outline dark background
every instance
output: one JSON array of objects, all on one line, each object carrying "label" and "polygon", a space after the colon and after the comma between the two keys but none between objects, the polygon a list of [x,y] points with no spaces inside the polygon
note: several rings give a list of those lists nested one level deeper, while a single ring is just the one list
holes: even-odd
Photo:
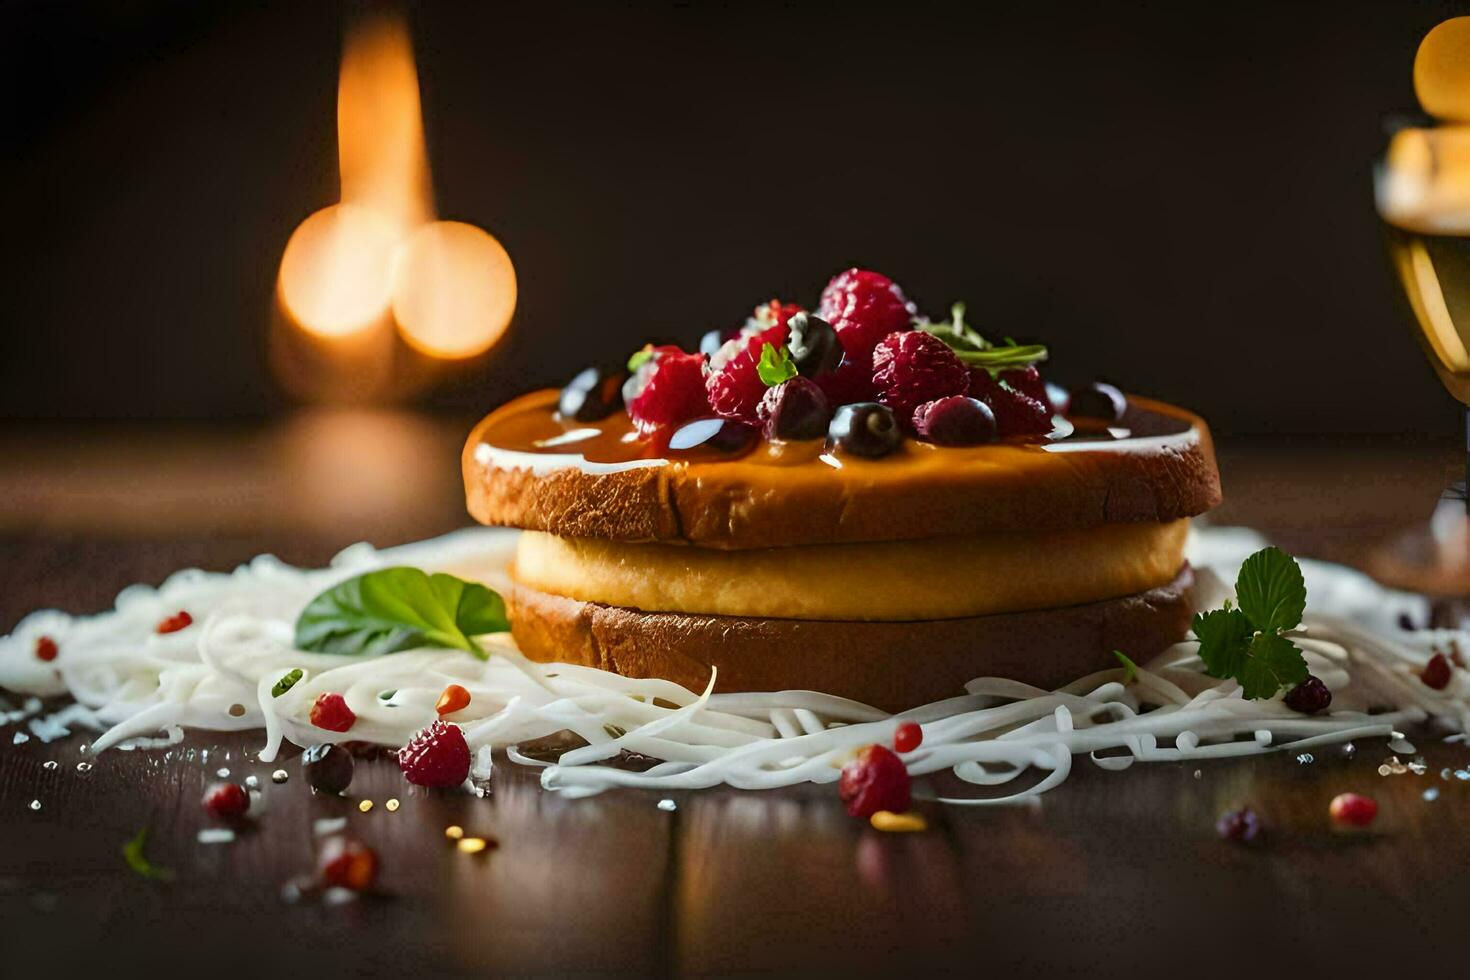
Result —
[{"label": "dark background", "polygon": [[[467,412],[568,375],[582,362],[622,354],[653,334],[696,336],[710,326],[738,323],[753,304],[774,294],[810,304],[829,275],[852,263],[888,272],[931,312],[964,297],[982,328],[1051,343],[1063,375],[1098,374],[1204,411],[1223,433],[1372,432],[1450,434],[1459,417],[1411,340],[1389,276],[1372,205],[1371,160],[1384,143],[1383,117],[1413,106],[1410,66],[1419,37],[1464,4],[1133,3],[932,5],[424,3],[410,7],[440,214],[484,225],[506,245],[520,274],[520,306],[511,335],[482,366],[424,399],[432,407]],[[256,5],[136,0],[124,3],[6,3],[0,49],[7,92],[0,207],[7,220],[0,357],[0,418],[221,418],[270,416],[290,404],[271,381],[263,354],[276,268],[285,239],[305,215],[336,200],[335,85],[344,19],[361,8],[325,2]]]}]

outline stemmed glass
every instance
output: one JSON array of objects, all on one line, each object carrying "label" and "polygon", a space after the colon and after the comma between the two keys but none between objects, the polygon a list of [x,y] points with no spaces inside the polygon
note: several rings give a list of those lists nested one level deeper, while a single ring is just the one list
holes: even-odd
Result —
[{"label": "stemmed glass", "polygon": [[[1421,124],[1397,128],[1375,170],[1375,200],[1383,223],[1388,252],[1422,346],[1447,390],[1467,408],[1467,440],[1470,436],[1470,16],[1438,24],[1422,41],[1414,66],[1415,90],[1428,117]],[[1370,559],[1370,570],[1386,583],[1437,596],[1470,597],[1470,500],[1464,479],[1447,488],[1428,523],[1411,529]],[[1467,441],[1466,474],[1470,480],[1470,445]]]}]

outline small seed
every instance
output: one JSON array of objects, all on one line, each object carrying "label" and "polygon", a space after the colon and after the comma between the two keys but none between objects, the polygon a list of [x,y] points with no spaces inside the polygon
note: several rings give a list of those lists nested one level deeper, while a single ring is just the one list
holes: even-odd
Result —
[{"label": "small seed", "polygon": [[360,802],[358,806],[361,813],[366,813],[372,810],[374,805],[373,801],[365,799]]},{"label": "small seed", "polygon": [[464,837],[464,831],[460,826],[454,825],[447,826],[444,833],[447,839],[458,840]]},{"label": "small seed", "polygon": [[400,802],[396,799],[389,799],[385,804],[387,810],[391,812],[396,812],[400,806]]}]

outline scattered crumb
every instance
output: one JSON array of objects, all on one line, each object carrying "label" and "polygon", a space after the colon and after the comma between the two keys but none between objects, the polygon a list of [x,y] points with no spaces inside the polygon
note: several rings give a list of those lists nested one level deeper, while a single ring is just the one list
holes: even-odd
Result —
[{"label": "scattered crumb", "polygon": [[921,814],[912,811],[903,813],[896,813],[880,810],[871,816],[870,823],[873,828],[879,831],[897,833],[918,832],[927,830],[927,822]]},{"label": "scattered crumb", "polygon": [[385,804],[386,809],[390,812],[396,812],[400,806],[399,800],[395,799],[388,799]]},{"label": "scattered crumb", "polygon": [[458,840],[464,837],[464,831],[460,826],[456,825],[447,826],[444,832],[447,839]]},{"label": "scattered crumb", "polygon": [[360,802],[358,806],[359,811],[363,813],[368,813],[373,809],[374,805],[373,801],[365,799]]}]

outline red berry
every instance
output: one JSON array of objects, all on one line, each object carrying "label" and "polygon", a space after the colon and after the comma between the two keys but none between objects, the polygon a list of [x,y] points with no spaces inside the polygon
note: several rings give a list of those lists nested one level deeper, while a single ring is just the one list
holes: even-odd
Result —
[{"label": "red berry", "polygon": [[850,815],[866,819],[881,810],[899,813],[909,809],[911,801],[910,778],[902,761],[888,748],[875,744],[863,749],[856,758],[843,767],[839,781],[840,797]]},{"label": "red berry", "polygon": [[340,693],[323,693],[317,697],[310,711],[309,720],[313,726],[335,732],[347,732],[356,721],[356,716]]},{"label": "red berry", "polygon": [[1053,409],[1047,386],[1034,364],[1024,367],[1005,370],[1000,373],[1000,379],[1014,389],[1043,404],[1049,409]]},{"label": "red berry", "polygon": [[202,801],[204,808],[214,817],[225,820],[236,819],[244,815],[248,809],[250,801],[247,791],[237,783],[217,782],[207,788]]},{"label": "red berry", "polygon": [[450,787],[462,784],[468,777],[471,761],[470,751],[461,729],[456,725],[437,720],[418,733],[398,753],[399,766],[410,783],[428,787]]},{"label": "red berry", "polygon": [[1216,823],[1217,834],[1223,839],[1251,845],[1260,836],[1263,828],[1259,817],[1250,807],[1223,813]]},{"label": "red berry", "polygon": [[759,423],[758,408],[767,390],[765,383],[760,379],[757,368],[765,343],[779,348],[787,339],[788,329],[783,321],[756,333],[741,336],[726,342],[710,359],[705,385],[710,407],[722,417],[751,424]]},{"label": "red berry", "polygon": [[35,655],[37,659],[46,662],[54,661],[58,657],[59,647],[55,640],[51,636],[42,635],[35,641]]},{"label": "red berry", "polygon": [[1323,710],[1330,706],[1332,699],[1331,691],[1320,679],[1310,674],[1306,679],[1286,694],[1284,698],[1284,704],[1293,710],[1306,714],[1314,714]]},{"label": "red berry", "polygon": [[377,877],[378,861],[376,853],[370,848],[358,841],[340,837],[332,837],[323,842],[318,863],[318,873],[325,886],[345,888],[355,891],[364,891],[371,887]]},{"label": "red berry", "polygon": [[1340,826],[1365,827],[1372,823],[1378,811],[1378,805],[1373,798],[1353,793],[1345,793],[1334,797],[1329,806],[1329,814],[1333,822]]},{"label": "red berry", "polygon": [[651,357],[638,368],[624,385],[623,394],[629,415],[644,435],[663,426],[673,425],[708,413],[710,408],[705,389],[705,360],[702,354],[688,354],[671,345],[653,348]]},{"label": "red berry", "polygon": [[1427,686],[1435,690],[1444,690],[1448,685],[1452,676],[1452,670],[1449,660],[1441,653],[1435,653],[1428,662],[1420,675],[1421,681]]},{"label": "red berry", "polygon": [[157,624],[156,629],[157,634],[169,634],[183,630],[193,624],[193,617],[186,611],[181,611],[173,615],[166,617]]},{"label": "red berry", "polygon": [[993,378],[987,370],[977,369],[971,372],[970,396],[979,399],[990,406],[996,418],[998,432],[1001,437],[1045,435],[1053,429],[1052,413],[1048,406],[1000,380]]},{"label": "red berry", "polygon": [[967,392],[970,384],[969,371],[948,345],[933,335],[920,331],[909,330],[888,334],[876,347],[873,353],[873,383],[879,394],[879,400],[893,409],[901,419],[912,419],[915,408],[924,403]]},{"label": "red berry", "polygon": [[753,318],[759,328],[753,331],[747,328],[743,333],[761,332],[769,326],[786,327],[791,317],[800,312],[805,312],[800,305],[783,303],[778,299],[773,299],[755,308]]},{"label": "red berry", "polygon": [[915,410],[912,421],[914,429],[920,438],[937,445],[948,446],[966,446],[983,444],[993,441],[997,435],[996,419],[991,408],[977,399],[962,394],[924,403]]},{"label": "red berry", "polygon": [[911,721],[907,721],[898,725],[894,737],[894,747],[897,752],[904,753],[913,751],[921,745],[923,736],[921,725]]},{"label": "red berry", "polygon": [[818,315],[834,327],[844,351],[843,361],[836,371],[823,377],[820,383],[834,406],[873,399],[875,393],[872,386],[872,352],[879,342],[891,332],[911,330],[916,308],[893,281],[878,273],[854,268],[840,273],[831,280],[822,295]]}]

